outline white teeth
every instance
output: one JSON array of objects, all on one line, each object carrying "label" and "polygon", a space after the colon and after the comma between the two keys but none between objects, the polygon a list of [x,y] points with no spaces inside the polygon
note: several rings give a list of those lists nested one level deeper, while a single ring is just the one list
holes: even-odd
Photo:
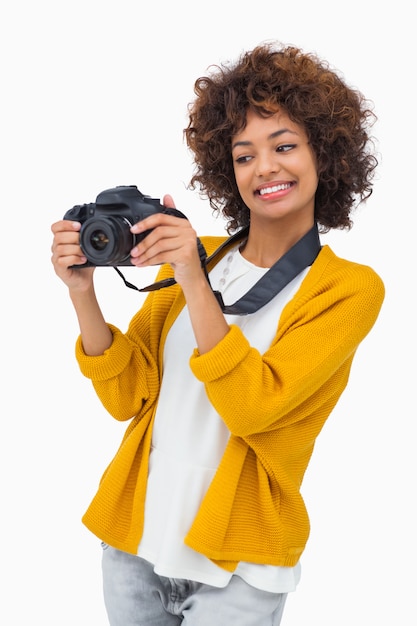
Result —
[{"label": "white teeth", "polygon": [[292,185],[289,183],[285,183],[287,184],[283,184],[272,186],[273,187],[264,188],[259,191],[260,195],[263,195],[272,193],[283,190],[287,189]]}]

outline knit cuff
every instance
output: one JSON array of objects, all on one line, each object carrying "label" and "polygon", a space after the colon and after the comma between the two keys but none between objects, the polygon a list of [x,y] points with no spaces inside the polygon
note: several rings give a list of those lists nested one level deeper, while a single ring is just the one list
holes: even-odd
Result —
[{"label": "knit cuff", "polygon": [[84,351],[82,343],[81,336],[78,337],[75,348],[75,354],[82,374],[93,381],[106,380],[116,376],[125,369],[132,355],[132,347],[122,332],[115,326],[108,324],[113,336],[113,341],[111,345],[102,355],[94,356],[87,355]]},{"label": "knit cuff", "polygon": [[190,366],[193,373],[199,381],[206,383],[213,381],[227,374],[235,368],[247,355],[250,350],[250,345],[239,327],[235,325],[231,325],[228,333],[217,345],[208,352],[202,355],[195,349],[190,359]]}]

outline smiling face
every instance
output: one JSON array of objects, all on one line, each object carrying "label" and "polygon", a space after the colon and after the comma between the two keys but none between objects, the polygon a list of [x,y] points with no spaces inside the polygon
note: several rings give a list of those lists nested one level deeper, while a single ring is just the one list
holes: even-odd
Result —
[{"label": "smiling face", "polygon": [[307,231],[314,224],[314,202],[318,179],[315,157],[303,128],[294,122],[283,112],[278,112],[266,118],[262,117],[250,110],[247,115],[247,123],[245,128],[232,138],[232,157],[236,182],[241,196],[251,213],[251,228],[257,223],[265,222],[270,226],[274,223],[291,226],[292,230]]}]

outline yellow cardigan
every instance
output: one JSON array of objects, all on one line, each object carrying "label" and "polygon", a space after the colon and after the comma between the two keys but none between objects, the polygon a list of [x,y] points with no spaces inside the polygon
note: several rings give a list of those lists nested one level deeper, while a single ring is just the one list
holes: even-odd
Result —
[{"label": "yellow cardigan", "polygon": [[[300,492],[301,485],[317,436],[346,386],[355,351],[375,323],[384,299],[384,286],[380,277],[370,268],[337,257],[328,246],[324,246],[294,297],[285,307],[279,320],[274,341],[264,355],[251,347],[239,327],[232,325],[226,337],[208,353],[200,356],[196,349],[189,359],[192,372],[205,386],[210,401],[227,426],[231,434],[226,450],[197,515],[185,539],[186,544],[231,572],[239,561],[285,566],[295,566],[304,549],[310,532],[309,518]],[[118,549],[135,554],[143,531],[144,509],[152,428],[161,380],[164,343],[169,330],[185,303],[180,287],[176,285],[149,294],[141,309],[133,318],[126,333],[109,324],[115,340],[102,356],[87,356],[78,337],[76,353],[81,372],[92,381],[97,394],[106,409],[116,420],[131,420],[117,452],[104,472],[96,494],[83,517],[83,523],[100,539]],[[208,237],[202,240],[209,256],[225,238]],[[165,264],[160,270],[158,279],[172,275],[171,266]]]}]

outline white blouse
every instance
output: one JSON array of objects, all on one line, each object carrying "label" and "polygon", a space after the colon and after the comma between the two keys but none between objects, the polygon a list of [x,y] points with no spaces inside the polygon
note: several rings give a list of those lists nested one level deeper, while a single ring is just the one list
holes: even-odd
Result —
[{"label": "white blouse", "polygon": [[[144,532],[137,554],[152,563],[156,573],[167,577],[188,579],[219,587],[226,586],[232,575],[238,575],[251,585],[270,592],[284,593],[294,591],[300,579],[300,563],[293,567],[283,567],[241,562],[233,574],[219,567],[206,557],[185,545],[183,539],[192,523],[221,459],[229,437],[229,431],[207,398],[203,384],[194,377],[189,366],[189,359],[196,344],[186,306],[174,323],[167,337],[164,352],[164,367],[160,395],[154,425],[146,499]],[[272,342],[282,310],[298,289],[309,268],[308,267],[268,303],[254,314],[242,316],[226,315],[227,323],[239,325],[252,346],[264,353]],[[236,246],[210,272],[211,286],[222,293],[225,304],[232,304],[248,291],[268,269],[256,266],[244,259]]]}]

